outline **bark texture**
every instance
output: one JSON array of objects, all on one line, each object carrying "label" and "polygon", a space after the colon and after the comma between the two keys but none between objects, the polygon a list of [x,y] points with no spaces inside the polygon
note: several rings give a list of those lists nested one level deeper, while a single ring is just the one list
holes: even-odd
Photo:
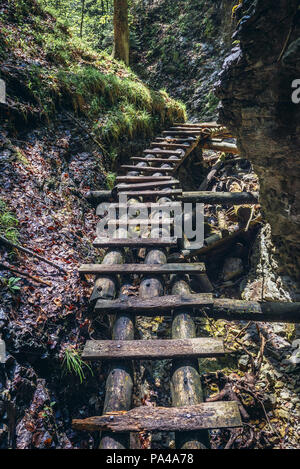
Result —
[{"label": "bark texture", "polygon": [[113,56],[115,59],[123,61],[127,65],[129,65],[129,38],[128,15],[128,0],[114,0],[114,43]]}]

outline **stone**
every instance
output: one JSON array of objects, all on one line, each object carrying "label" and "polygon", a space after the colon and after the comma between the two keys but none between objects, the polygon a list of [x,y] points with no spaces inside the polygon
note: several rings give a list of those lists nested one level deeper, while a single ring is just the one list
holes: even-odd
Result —
[{"label": "stone", "polygon": [[241,259],[237,257],[228,257],[227,259],[226,257],[223,267],[223,280],[226,281],[230,280],[242,274],[244,269],[243,268],[243,263]]},{"label": "stone", "polygon": [[239,358],[238,363],[239,368],[243,371],[246,371],[248,368],[249,363],[250,359],[248,355],[243,355]]},{"label": "stone", "polygon": [[[299,235],[300,213],[300,166],[295,164],[300,158],[299,132],[300,118],[300,105],[293,102],[291,84],[295,79],[300,77],[299,44],[300,26],[298,4],[297,0],[283,0],[274,7],[274,0],[243,1],[240,11],[241,19],[238,24],[234,39],[239,43],[225,60],[216,87],[216,93],[221,101],[219,108],[219,122],[227,126],[237,138],[237,143],[243,157],[250,161],[260,181],[260,200],[265,218],[270,223],[274,242],[281,260],[282,271],[299,279],[300,267],[300,240]],[[291,33],[291,24],[294,25]]]}]

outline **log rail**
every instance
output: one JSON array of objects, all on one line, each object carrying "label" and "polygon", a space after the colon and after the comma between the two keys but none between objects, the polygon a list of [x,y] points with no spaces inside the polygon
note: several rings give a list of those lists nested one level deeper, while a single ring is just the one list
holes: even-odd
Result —
[{"label": "log rail", "polygon": [[[238,320],[299,322],[300,312],[300,303],[263,303],[215,298],[207,290],[200,294],[191,294],[188,276],[193,275],[208,280],[203,263],[182,263],[182,259],[189,258],[180,244],[180,240],[171,234],[165,220],[172,226],[172,218],[184,202],[198,202],[221,205],[258,204],[258,193],[182,192],[179,181],[173,177],[196,147],[234,154],[239,153],[236,145],[222,140],[230,136],[229,132],[215,122],[194,124],[176,123],[159,137],[143,152],[143,156],[130,158],[133,163],[121,166],[127,174],[117,177],[113,191],[97,191],[87,194],[90,199],[97,202],[110,201],[112,207],[116,209],[119,219],[109,237],[102,233],[94,240],[94,247],[107,248],[107,252],[101,264],[86,264],[80,267],[80,275],[92,274],[96,276],[91,302],[90,317],[94,318],[101,314],[108,314],[111,321],[111,340],[86,342],[82,357],[89,360],[109,360],[111,365],[106,384],[106,394],[102,416],[73,420],[74,429],[88,431],[101,431],[100,449],[124,449],[130,447],[129,432],[158,431],[175,431],[176,449],[201,449],[209,447],[208,429],[238,427],[242,425],[240,413],[236,402],[204,402],[198,363],[204,357],[216,357],[226,354],[221,338],[196,338],[195,316]],[[142,406],[131,409],[133,383],[132,360],[155,359],[172,358],[171,385],[172,408]],[[172,339],[149,340],[135,340],[135,318],[137,316],[172,316]],[[135,224],[134,219],[140,214],[141,204],[159,210],[161,223],[157,223],[151,231],[145,220]],[[120,193],[129,197],[131,222],[127,225],[127,217],[123,215],[123,207],[116,202]],[[141,277],[138,296],[129,298],[128,294],[134,274]],[[126,263],[127,249],[136,260],[140,248],[146,249],[144,263]],[[171,277],[171,294],[166,294],[165,277]],[[138,238],[133,230],[138,226],[140,231]],[[169,263],[173,256],[181,263]],[[106,226],[111,228],[111,220]]]}]

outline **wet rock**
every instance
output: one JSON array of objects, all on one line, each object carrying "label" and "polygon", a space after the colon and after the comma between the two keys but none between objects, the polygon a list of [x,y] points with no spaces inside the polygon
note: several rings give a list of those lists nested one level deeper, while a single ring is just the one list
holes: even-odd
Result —
[{"label": "wet rock", "polygon": [[238,363],[239,368],[243,371],[247,371],[250,359],[251,358],[247,355],[243,355],[239,358]]},{"label": "wet rock", "polygon": [[228,257],[227,259],[226,257],[223,267],[223,271],[222,276],[223,274],[223,280],[226,281],[230,280],[242,274],[243,272],[243,263],[241,259],[237,257]]},{"label": "wet rock", "polygon": [[244,156],[252,163],[261,183],[260,199],[265,217],[272,227],[273,239],[281,258],[282,270],[299,278],[300,264],[300,246],[299,235],[300,213],[300,180],[299,167],[295,163],[300,157],[299,136],[300,106],[293,103],[291,85],[300,72],[299,53],[299,38],[300,28],[298,4],[297,0],[284,0],[274,8],[274,2],[270,0],[244,1],[241,9],[243,16],[239,23],[235,37],[239,44],[225,61],[217,88],[217,95],[221,100],[220,119],[237,137],[237,142]]}]

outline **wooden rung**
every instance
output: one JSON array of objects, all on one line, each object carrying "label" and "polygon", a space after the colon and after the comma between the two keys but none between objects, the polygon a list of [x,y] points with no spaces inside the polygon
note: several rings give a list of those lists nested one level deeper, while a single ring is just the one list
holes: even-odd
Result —
[{"label": "wooden rung", "polygon": [[185,150],[189,148],[189,145],[187,144],[174,143],[156,142],[152,142],[150,145],[154,147],[165,147],[173,149],[173,148],[175,149],[180,148],[178,149],[183,149]]},{"label": "wooden rung", "polygon": [[241,427],[242,423],[238,405],[236,401],[220,401],[218,402],[207,402],[198,404],[193,406],[164,408],[166,407],[141,406],[128,411],[122,411],[114,412],[101,416],[90,417],[85,419],[74,419],[72,425],[75,430],[94,431],[129,432],[154,431],[191,431],[209,429]]},{"label": "wooden rung", "polygon": [[[182,189],[163,189],[165,190],[157,191],[153,191],[149,190],[141,191],[141,189],[138,193],[138,196],[149,197],[153,198],[179,195],[182,194]],[[127,195],[127,197],[135,197],[137,196],[137,192],[133,191],[122,191],[122,195]]]},{"label": "wooden rung", "polygon": [[[131,157],[132,160],[136,161],[140,161],[150,163],[148,162],[163,163],[171,163],[180,160],[180,158],[179,157],[171,159],[169,158],[155,158],[137,157]],[[176,156],[175,154],[174,156]]]},{"label": "wooden rung", "polygon": [[174,126],[179,127],[177,126],[191,127],[195,127],[206,128],[210,128],[221,127],[221,125],[216,122],[206,122],[202,123],[174,123]]},{"label": "wooden rung", "polygon": [[188,130],[179,130],[163,131],[162,134],[165,135],[171,135],[169,136],[176,135],[180,135],[195,136],[199,136],[202,132],[202,130],[201,129],[197,130],[190,130],[186,129]]},{"label": "wooden rung", "polygon": [[113,209],[126,210],[127,208],[127,213],[135,213],[135,211],[137,211],[145,209],[150,209],[154,211],[159,210],[161,211],[166,210],[173,210],[177,208],[181,208],[182,205],[181,202],[175,201],[171,202],[163,203],[148,202],[145,202],[130,204],[109,203],[109,208]]},{"label": "wooden rung", "polygon": [[156,189],[154,188],[163,187],[169,187],[181,185],[179,181],[175,179],[170,179],[166,181],[157,181],[141,183],[125,184],[119,184],[115,186],[118,191],[131,190]]},{"label": "wooden rung", "polygon": [[[126,170],[142,172],[147,173],[158,173],[156,172],[163,173],[172,173],[174,172],[174,168],[173,167],[169,168],[147,167],[140,167],[132,165],[123,165],[122,164],[121,169],[126,169]],[[167,162],[170,163],[170,161]]]},{"label": "wooden rung", "polygon": [[165,137],[158,137],[155,139],[159,142],[179,143],[185,143],[183,142],[190,143],[191,143],[195,141],[196,139],[195,137],[192,139],[187,138],[189,137],[183,138],[177,138],[173,137],[169,139],[168,139]]},{"label": "wooden rung", "polygon": [[152,247],[156,248],[161,247],[159,248],[165,247],[176,246],[178,241],[176,237],[166,238],[160,237],[162,238],[118,238],[114,239],[104,238],[96,238],[94,242],[93,241],[93,246],[98,248],[111,247],[129,247],[133,249],[135,248],[139,249],[143,247],[147,248]]},{"label": "wooden rung", "polygon": [[171,263],[167,264],[114,264],[110,265],[106,264],[82,264],[78,271],[82,274],[148,274],[150,273],[154,275],[169,274],[175,273],[196,274],[200,274],[205,272],[205,265],[202,263]]},{"label": "wooden rung", "polygon": [[180,295],[168,295],[146,299],[142,299],[138,297],[131,297],[125,299],[109,300],[98,300],[98,301],[95,307],[95,312],[115,313],[118,311],[123,311],[143,315],[159,315],[164,312],[174,310],[189,308],[200,308],[203,306],[213,305],[213,299],[211,294],[204,293],[202,294]]},{"label": "wooden rung", "polygon": [[177,151],[169,150],[165,150],[161,149],[157,150],[149,149],[145,149],[143,153],[149,154],[153,154],[170,155],[182,155],[182,151],[181,150]]},{"label": "wooden rung", "polygon": [[196,127],[190,127],[178,126],[176,127],[172,127],[171,126],[170,131],[185,131],[183,132],[190,131],[197,132],[201,133],[203,130],[202,128]]},{"label": "wooden rung", "polygon": [[116,182],[125,183],[139,183],[148,182],[161,181],[172,180],[172,176],[155,176],[151,175],[147,176],[143,176],[139,175],[140,176],[120,176],[116,177]]},{"label": "wooden rung", "polygon": [[161,217],[159,218],[152,218],[142,219],[136,218],[124,220],[116,219],[109,220],[108,223],[109,226],[120,226],[124,227],[129,226],[137,226],[142,225],[146,226],[157,225],[169,225],[167,226],[173,225],[174,221],[175,220],[167,218]]},{"label": "wooden rung", "polygon": [[145,340],[90,340],[86,342],[82,355],[83,359],[93,360],[116,359],[133,359],[137,360],[142,359],[156,359],[179,358],[199,358],[223,356],[225,355],[223,340],[219,338],[203,337],[202,338],[184,339],[167,339]]}]

